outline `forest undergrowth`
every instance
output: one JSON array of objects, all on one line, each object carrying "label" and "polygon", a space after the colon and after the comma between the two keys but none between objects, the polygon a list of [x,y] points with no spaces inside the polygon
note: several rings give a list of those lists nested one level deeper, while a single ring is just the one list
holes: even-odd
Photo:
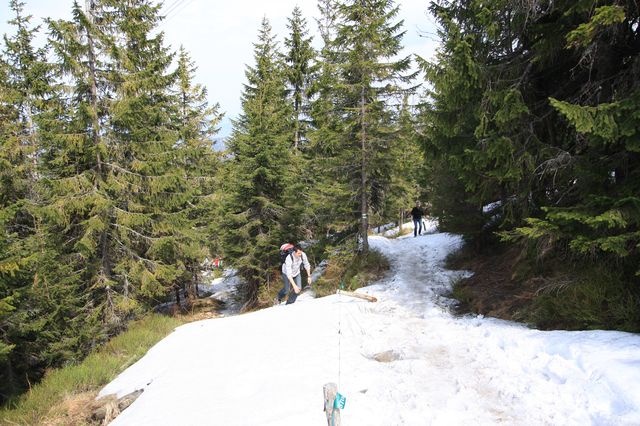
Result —
[{"label": "forest undergrowth", "polygon": [[480,253],[469,244],[448,258],[447,268],[471,270],[473,275],[454,284],[452,295],[459,302],[456,310],[458,314],[472,313],[525,323],[539,329],[588,330],[598,329],[640,332],[640,315],[637,310],[640,305],[640,289],[636,283],[627,282],[620,272],[610,265],[581,262],[573,263],[555,259],[541,263],[515,245],[498,244]]}]

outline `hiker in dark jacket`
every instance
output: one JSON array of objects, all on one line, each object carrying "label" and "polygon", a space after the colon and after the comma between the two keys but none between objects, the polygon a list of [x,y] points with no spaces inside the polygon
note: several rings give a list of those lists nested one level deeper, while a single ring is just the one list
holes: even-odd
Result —
[{"label": "hiker in dark jacket", "polygon": [[411,213],[414,225],[414,237],[421,235],[422,231],[422,216],[424,215],[424,211],[421,207],[420,201],[417,201],[415,207],[411,211]]},{"label": "hiker in dark jacket", "polygon": [[[308,277],[308,285],[311,285],[312,281],[310,269],[310,264],[306,255],[299,246],[295,245],[291,254],[286,256],[286,259],[281,268],[281,274],[283,282],[283,287],[278,293],[276,303],[279,304],[288,293],[288,296],[286,304],[291,304],[295,302],[297,297],[301,290],[301,266],[304,266]],[[292,287],[293,291],[290,291]]]}]

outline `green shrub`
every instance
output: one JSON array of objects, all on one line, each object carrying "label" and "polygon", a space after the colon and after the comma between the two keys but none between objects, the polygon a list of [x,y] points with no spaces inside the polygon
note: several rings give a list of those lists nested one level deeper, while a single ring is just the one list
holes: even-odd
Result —
[{"label": "green shrub", "polygon": [[640,332],[640,290],[637,283],[630,283],[624,280],[623,275],[602,266],[593,266],[580,269],[576,268],[572,278],[556,279],[539,291],[531,307],[522,315],[542,329],[560,328],[573,330],[594,329],[609,329],[633,332]]},{"label": "green shrub", "polygon": [[467,309],[470,304],[472,303],[473,299],[473,294],[470,289],[462,284],[463,280],[457,280],[452,286],[451,297],[459,302],[459,304]]}]

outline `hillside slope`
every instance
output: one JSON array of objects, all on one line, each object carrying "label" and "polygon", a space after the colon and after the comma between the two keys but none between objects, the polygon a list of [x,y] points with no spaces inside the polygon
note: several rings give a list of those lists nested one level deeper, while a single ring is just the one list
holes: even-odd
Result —
[{"label": "hillside slope", "polygon": [[147,355],[102,390],[101,395],[112,393],[123,395],[137,389],[145,389],[142,395],[111,424],[116,425],[277,425],[326,424],[323,408],[322,385],[334,381],[347,402],[341,416],[344,424],[380,425],[545,424],[583,425],[588,424],[640,425],[640,336],[628,333],[596,331],[592,332],[536,331],[517,324],[478,316],[456,317],[449,314],[452,301],[446,297],[452,280],[465,273],[443,270],[444,257],[461,243],[457,236],[436,233],[415,238],[411,236],[393,240],[373,236],[370,243],[391,258],[392,271],[385,279],[360,291],[377,296],[377,303],[336,295],[270,308],[248,314],[191,323],[181,327],[149,351]]}]

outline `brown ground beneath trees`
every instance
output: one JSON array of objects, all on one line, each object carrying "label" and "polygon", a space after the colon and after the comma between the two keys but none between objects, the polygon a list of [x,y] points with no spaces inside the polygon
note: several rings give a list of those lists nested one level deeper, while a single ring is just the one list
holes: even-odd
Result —
[{"label": "brown ground beneath trees", "polygon": [[457,313],[475,313],[507,320],[523,321],[523,311],[530,307],[537,292],[547,283],[541,278],[519,279],[523,272],[520,260],[520,251],[514,247],[499,253],[479,254],[465,248],[459,253],[453,255],[448,261],[448,267],[454,269],[462,269],[472,271],[474,275],[456,284],[452,295],[460,302],[457,309]]}]

